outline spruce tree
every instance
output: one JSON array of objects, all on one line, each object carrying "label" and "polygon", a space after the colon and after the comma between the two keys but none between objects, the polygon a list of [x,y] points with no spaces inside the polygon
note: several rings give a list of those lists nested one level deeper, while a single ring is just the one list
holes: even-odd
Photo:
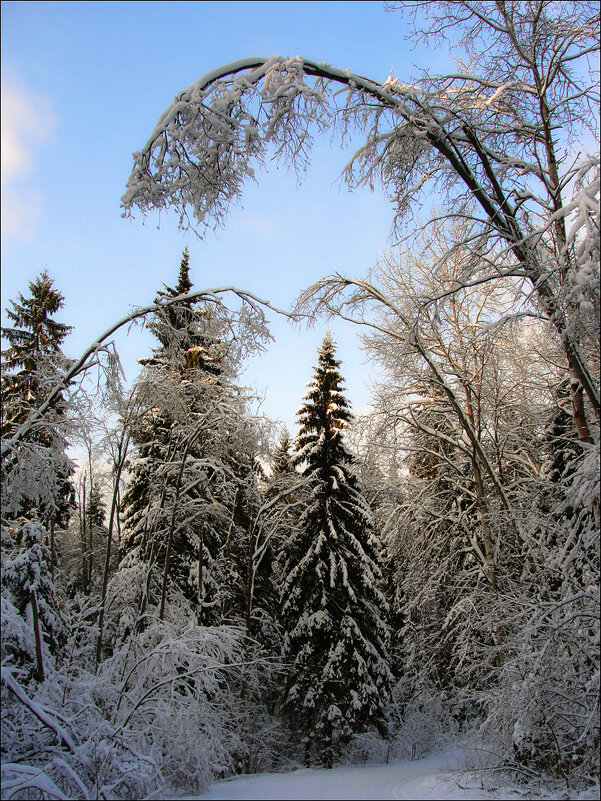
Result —
[{"label": "spruce tree", "polygon": [[[40,649],[43,641],[54,653],[63,631],[60,619],[56,612],[55,589],[51,576],[51,550],[45,543],[45,529],[37,522],[25,522],[12,526],[13,539],[7,529],[3,531],[2,565],[3,611],[5,601],[12,605],[23,620],[27,621],[34,635],[38,678],[43,679],[42,655]],[[10,630],[10,624],[5,632],[3,626],[3,655],[20,667],[28,664],[33,671],[34,648]]]},{"label": "spruce tree", "polygon": [[[68,362],[60,347],[72,327],[51,318],[64,306],[64,296],[53,287],[53,281],[44,270],[29,286],[30,294],[27,298],[20,292],[17,301],[11,301],[5,313],[13,325],[2,328],[2,336],[9,344],[2,352],[2,414],[1,431],[3,439],[9,439],[16,429],[28,419],[29,415],[43,404],[62,376]],[[67,443],[62,430],[65,414],[63,401],[60,395],[53,407],[20,443],[18,447],[3,460],[3,518],[10,521],[20,517],[38,520],[47,526],[65,527],[74,503],[74,491],[70,478],[73,472],[73,464],[66,454]]]},{"label": "spruce tree", "polygon": [[[274,451],[272,459],[271,472],[272,484],[276,485],[283,478],[287,478],[295,473],[294,467],[292,463],[292,458],[291,449],[293,444],[288,429],[284,428]],[[270,486],[270,494],[275,491],[275,486]]]},{"label": "spruce tree", "polygon": [[266,478],[263,492],[265,499],[270,505],[269,509],[270,517],[277,516],[280,530],[278,539],[286,536],[285,532],[292,525],[292,521],[298,518],[297,508],[302,502],[299,496],[298,485],[301,479],[293,463],[293,441],[290,437],[288,430],[284,428],[272,454],[269,474]]},{"label": "spruce tree", "polygon": [[384,731],[384,710],[389,690],[390,674],[387,662],[387,628],[383,620],[386,604],[380,588],[382,580],[378,547],[373,531],[373,516],[360,488],[353,466],[353,458],[343,442],[343,432],[351,417],[349,406],[341,390],[340,362],[334,358],[335,347],[329,333],[318,351],[318,361],[313,380],[298,414],[300,426],[295,445],[294,461],[310,486],[311,494],[291,542],[284,572],[281,620],[284,634],[283,659],[289,666],[284,698],[284,711],[295,731],[300,732],[305,745],[305,759],[308,765],[314,758],[330,766],[353,734],[375,729]]},{"label": "spruce tree", "polygon": [[[252,510],[251,498],[256,492],[254,461],[256,433],[245,417],[245,399],[235,385],[236,367],[230,353],[230,321],[224,308],[217,304],[187,300],[160,308],[148,326],[159,342],[151,356],[140,360],[143,370],[137,381],[132,403],[139,411],[131,417],[130,429],[135,451],[129,465],[130,480],[122,502],[123,531],[122,554],[124,567],[142,563],[149,572],[142,608],[156,603],[162,616],[168,597],[185,599],[196,612],[197,621],[205,625],[220,624],[225,617],[238,622],[244,617],[246,558],[238,553]],[[191,291],[188,252],[183,253],[177,287],[161,290],[158,297],[176,297]]]}]

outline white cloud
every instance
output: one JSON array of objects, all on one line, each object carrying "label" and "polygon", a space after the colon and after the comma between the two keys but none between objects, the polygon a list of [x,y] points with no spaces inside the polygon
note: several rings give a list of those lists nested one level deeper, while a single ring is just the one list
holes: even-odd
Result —
[{"label": "white cloud", "polygon": [[50,98],[43,94],[29,89],[13,78],[3,78],[1,85],[1,175],[2,199],[2,235],[10,240],[26,238],[39,218],[41,207],[41,194],[32,186],[38,152],[48,140],[56,124]]}]

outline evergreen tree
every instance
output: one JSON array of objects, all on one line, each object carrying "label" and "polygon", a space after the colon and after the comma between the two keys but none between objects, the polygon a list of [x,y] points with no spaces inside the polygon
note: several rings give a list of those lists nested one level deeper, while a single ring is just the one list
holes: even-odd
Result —
[{"label": "evergreen tree", "polygon": [[[148,567],[147,599],[141,603],[158,603],[163,614],[167,592],[186,599],[196,611],[198,622],[207,625],[220,624],[225,616],[238,621],[244,617],[246,556],[239,554],[256,492],[254,462],[257,434],[245,415],[245,398],[235,385],[236,370],[227,311],[217,304],[184,301],[161,308],[148,325],[160,343],[150,357],[139,360],[143,367],[131,402],[140,409],[131,422],[131,436],[136,452],[129,465],[130,481],[122,502],[123,526],[122,557],[126,557],[123,566],[141,563]],[[176,289],[166,286],[158,297],[176,297],[191,290],[188,253],[184,250]]]},{"label": "evergreen tree", "polygon": [[81,489],[82,496],[80,500],[80,524],[81,566],[79,584],[84,592],[89,595],[100,576],[101,563],[104,556],[108,532],[105,524],[106,508],[98,480],[93,478],[87,481],[89,477],[84,474]]},{"label": "evergreen tree", "polygon": [[308,486],[308,481],[304,480],[294,465],[294,443],[286,427],[282,432],[271,459],[271,471],[265,486],[264,494],[268,505],[267,515],[270,534],[270,541],[274,554],[274,571],[277,581],[281,585],[286,564],[299,561],[300,555],[294,551],[298,543],[296,535],[300,516],[310,501],[310,492]]},{"label": "evergreen tree", "polygon": [[[286,478],[296,473],[292,462],[292,456],[291,449],[293,445],[288,429],[284,428],[274,452],[271,465],[272,469],[271,474],[274,486],[278,483],[281,478]],[[270,488],[270,492],[274,491],[273,484]]]},{"label": "evergreen tree", "polygon": [[26,625],[28,632],[27,638],[17,636],[8,624],[3,634],[3,656],[14,662],[20,667],[28,664],[32,671],[34,661],[33,654],[37,651],[37,677],[42,680],[44,674],[42,650],[46,650],[46,646],[55,652],[62,631],[59,617],[56,613],[55,590],[51,577],[51,551],[44,542],[45,532],[42,526],[35,522],[24,522],[21,526],[12,525],[14,541],[7,529],[3,529],[2,588],[3,612],[5,602],[13,607],[22,620],[28,621],[28,610],[31,610],[31,625]]},{"label": "evergreen tree", "polygon": [[98,481],[92,481],[89,495],[86,506],[86,513],[90,526],[105,530],[106,507]]},{"label": "evergreen tree", "polygon": [[[572,483],[583,459],[583,449],[573,417],[570,411],[571,401],[569,382],[564,379],[553,389],[554,404],[548,412],[540,440],[541,450],[541,468],[536,487],[537,491],[536,504],[539,535],[549,549],[548,566],[553,565],[554,569],[549,572],[549,590],[552,594],[561,589],[564,582],[572,582],[576,592],[581,582],[585,585],[588,571],[584,564],[592,565],[598,563],[599,557],[598,544],[590,543],[593,547],[585,550],[583,533],[588,529],[598,530],[598,500],[586,509],[575,507],[571,501],[573,497]],[[566,557],[562,553],[566,546],[566,538],[577,538],[585,557],[582,564],[574,564],[575,549],[569,549],[570,555]],[[565,570],[566,561],[570,566],[570,570]],[[562,563],[562,569],[557,568]]]},{"label": "evergreen tree", "polygon": [[[53,287],[53,281],[44,270],[35,280],[29,283],[30,297],[19,294],[17,301],[11,301],[6,313],[13,326],[2,327],[2,337],[10,343],[2,352],[2,413],[1,434],[7,440],[46,399],[68,365],[60,346],[72,327],[51,318],[64,306],[64,296]],[[36,518],[45,525],[65,527],[73,505],[74,491],[70,478],[74,468],[66,453],[67,443],[61,428],[64,421],[64,405],[60,397],[40,423],[20,442],[18,449],[7,456],[2,465],[4,520],[13,520],[21,516],[30,519]]]},{"label": "evergreen tree", "polygon": [[192,290],[193,285],[189,276],[189,251],[187,246],[185,246],[180,264],[180,268],[176,290],[176,295],[183,295],[188,293]]},{"label": "evergreen tree", "polygon": [[300,519],[289,551],[282,590],[283,659],[290,666],[284,697],[284,710],[292,726],[301,733],[306,746],[305,759],[309,764],[312,754],[330,766],[344,744],[353,734],[376,728],[384,732],[384,709],[389,689],[390,673],[387,664],[387,629],[382,617],[386,603],[380,589],[381,575],[378,548],[373,532],[372,513],[361,492],[353,467],[353,458],[343,442],[342,433],[352,415],[340,388],[343,383],[333,341],[328,333],[318,353],[318,362],[312,383],[298,414],[300,427],[295,446],[294,460],[311,488],[310,500]]},{"label": "evergreen tree", "polygon": [[571,412],[570,388],[567,380],[563,379],[554,390],[554,396],[555,404],[548,416],[543,434],[542,448],[543,452],[543,461],[541,472],[544,478],[553,485],[560,485],[562,481],[568,478],[574,470],[576,462],[582,451],[579,443],[577,430]]}]

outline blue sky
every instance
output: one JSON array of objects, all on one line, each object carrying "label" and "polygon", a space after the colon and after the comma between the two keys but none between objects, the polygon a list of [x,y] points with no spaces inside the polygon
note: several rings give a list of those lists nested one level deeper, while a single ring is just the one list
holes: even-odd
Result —
[{"label": "blue sky", "polygon": [[[393,209],[381,190],[349,193],[338,178],[348,155],[326,137],[316,143],[312,167],[300,187],[294,175],[272,164],[245,193],[241,207],[233,208],[225,227],[199,241],[195,234],[178,232],[176,214],[157,218],[122,220],[120,202],[131,167],[131,153],[141,147],[175,94],[212,68],[247,55],[301,55],[383,80],[392,72],[405,81],[416,71],[412,64],[443,67],[447,56],[409,50],[403,13],[387,13],[382,2],[2,2],[2,158],[3,162],[2,309],[45,267],[67,299],[60,319],[75,327],[63,350],[74,358],[107,327],[135,306],[151,302],[158,287],[176,280],[182,249],[189,245],[194,288],[236,284],[286,309],[301,290],[320,276],[335,271],[362,276],[389,245]],[[294,433],[294,414],[303,396],[327,323],[300,331],[270,314],[275,341],[264,355],[249,362],[242,379],[265,397],[263,412],[286,423]],[[349,399],[356,411],[367,406],[372,369],[359,349],[356,329],[335,321],[330,324],[343,365]],[[147,354],[153,340],[138,328],[116,340],[129,381],[136,377],[136,358]]]}]

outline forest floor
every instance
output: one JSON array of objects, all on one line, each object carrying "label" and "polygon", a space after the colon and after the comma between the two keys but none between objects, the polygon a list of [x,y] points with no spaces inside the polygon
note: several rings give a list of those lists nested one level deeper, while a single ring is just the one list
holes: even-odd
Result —
[{"label": "forest floor", "polygon": [[[418,799],[498,799],[559,799],[569,797],[562,793],[546,795],[527,794],[515,787],[502,786],[495,789],[483,789],[482,771],[465,769],[476,760],[466,750],[454,749],[443,753],[414,761],[398,761],[388,764],[338,767],[331,770],[319,769],[301,769],[285,774],[262,774],[238,776],[216,782],[202,795],[187,794],[178,796],[176,801],[236,801],[244,799],[259,801],[297,799],[313,800],[322,799],[359,800]],[[599,798],[595,790],[577,795],[580,800]]]}]

